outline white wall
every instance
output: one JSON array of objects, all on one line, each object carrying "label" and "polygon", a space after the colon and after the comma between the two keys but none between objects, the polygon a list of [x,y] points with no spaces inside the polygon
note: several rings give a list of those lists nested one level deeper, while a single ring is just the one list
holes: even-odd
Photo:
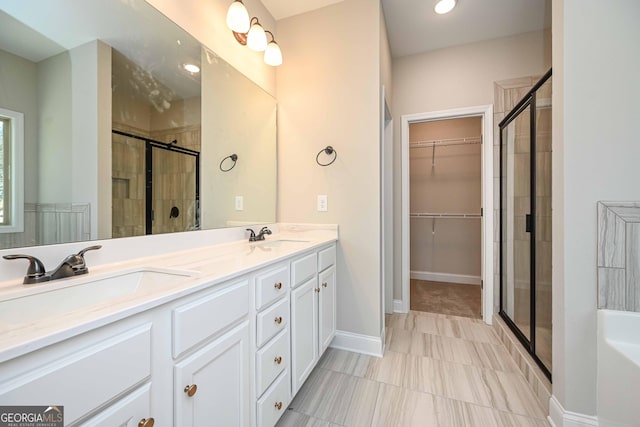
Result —
[{"label": "white wall", "polygon": [[[263,60],[263,54],[255,52],[237,42],[232,33],[226,25],[226,12],[233,0],[184,0],[180,1],[170,0],[145,0],[191,34],[204,45],[215,52],[226,61],[269,93],[275,95],[275,80],[276,68],[266,65]],[[264,28],[272,32],[280,45],[280,36],[277,29],[275,20],[259,0],[243,0],[250,16],[257,16]],[[287,61],[287,52],[283,50],[283,60]]]},{"label": "white wall", "polygon": [[[393,83],[394,93],[392,105],[394,120],[399,124],[401,115],[436,111],[479,105],[492,104],[494,96],[493,82],[518,77],[542,74],[550,67],[550,43],[549,34],[541,31],[433,51],[427,53],[395,58],[393,65]],[[401,202],[400,126],[395,126],[394,179],[395,194],[394,205],[396,209],[394,213],[395,247],[401,248],[400,211]],[[394,299],[401,299],[401,276],[400,249],[395,249],[396,256],[394,266]]]},{"label": "white wall", "polygon": [[[379,337],[381,312],[380,289],[380,75],[380,3],[367,0],[346,0],[341,3],[278,21],[279,42],[287,58],[277,72],[278,126],[278,220],[286,222],[338,223],[340,230],[337,261],[339,279],[337,317],[339,330]],[[320,167],[315,163],[316,154],[329,144],[337,150],[338,159],[329,167]],[[316,197],[320,194],[328,195],[328,212],[316,212]]]},{"label": "white wall", "polygon": [[640,133],[640,83],[640,53],[637,42],[640,38],[640,3],[635,0],[621,0],[605,3],[594,0],[554,1],[553,19],[554,47],[553,140],[553,265],[553,312],[554,324],[553,347],[553,392],[565,410],[590,415],[596,414],[596,232],[596,201],[601,200],[640,200],[640,145],[637,140]]}]

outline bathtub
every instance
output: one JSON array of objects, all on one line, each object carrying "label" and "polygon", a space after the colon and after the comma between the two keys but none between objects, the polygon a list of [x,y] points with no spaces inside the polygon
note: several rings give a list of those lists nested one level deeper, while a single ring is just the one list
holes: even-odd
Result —
[{"label": "bathtub", "polygon": [[597,397],[599,426],[603,427],[640,426],[640,313],[623,311],[607,310],[598,310],[597,381]]}]

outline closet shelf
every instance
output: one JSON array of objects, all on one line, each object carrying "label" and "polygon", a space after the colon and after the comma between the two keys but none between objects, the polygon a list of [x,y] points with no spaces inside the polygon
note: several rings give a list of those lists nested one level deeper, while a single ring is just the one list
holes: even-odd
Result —
[{"label": "closet shelf", "polygon": [[458,219],[475,218],[481,218],[482,216],[481,214],[469,213],[410,213],[410,217],[413,218],[454,218]]},{"label": "closet shelf", "polygon": [[482,143],[482,137],[469,137],[465,138],[459,138],[436,140],[429,140],[413,141],[409,143],[409,148],[420,148],[440,146],[462,145],[469,144],[478,144]]}]

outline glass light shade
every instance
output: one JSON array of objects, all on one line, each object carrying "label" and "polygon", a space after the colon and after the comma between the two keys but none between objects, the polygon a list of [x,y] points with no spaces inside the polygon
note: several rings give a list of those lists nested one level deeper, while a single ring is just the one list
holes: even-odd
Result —
[{"label": "glass light shade", "polygon": [[456,5],[456,0],[441,0],[435,5],[434,9],[436,13],[441,14],[445,14],[451,11]]},{"label": "glass light shade", "polygon": [[267,45],[264,56],[264,60],[267,65],[278,66],[282,64],[282,54],[278,44],[274,41],[270,41]]},{"label": "glass light shade", "polygon": [[229,28],[233,31],[239,33],[248,33],[250,26],[250,20],[247,9],[241,1],[235,0],[229,7],[227,14],[226,21]]},{"label": "glass light shade", "polygon": [[254,23],[249,30],[247,37],[247,46],[255,51],[264,51],[267,46],[267,39],[266,34],[262,26],[258,23]]}]

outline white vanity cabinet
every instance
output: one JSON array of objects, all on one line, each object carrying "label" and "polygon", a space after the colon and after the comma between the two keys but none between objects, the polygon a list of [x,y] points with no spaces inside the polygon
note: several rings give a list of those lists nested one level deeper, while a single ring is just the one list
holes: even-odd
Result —
[{"label": "white vanity cabinet", "polygon": [[272,427],[285,411],[291,399],[290,382],[290,313],[289,302],[290,280],[290,270],[289,261],[260,271],[255,276],[256,314],[255,319],[256,331],[255,338],[256,342],[254,387],[256,400],[256,426],[261,427]]},{"label": "white vanity cabinet", "polygon": [[64,406],[65,425],[102,426],[111,425],[138,426],[141,421],[152,419],[151,398],[152,347],[151,342],[152,324],[145,319],[128,319],[128,320],[93,331],[4,363],[0,365],[0,405],[29,405]]},{"label": "white vanity cabinet", "polygon": [[248,278],[240,278],[196,295],[172,310],[173,354],[175,358],[173,391],[174,401],[174,426],[192,426],[225,425],[242,427],[250,425],[250,330],[248,317],[250,296],[249,282]]},{"label": "white vanity cabinet", "polygon": [[[292,262],[291,321],[292,383],[292,395],[296,394],[315,366],[335,335],[336,329],[336,305],[335,244],[327,247]],[[294,264],[300,268],[294,269]]]},{"label": "white vanity cabinet", "polygon": [[336,329],[336,292],[335,247],[334,243],[266,263],[258,269],[244,271],[222,283],[198,282],[199,290],[163,301],[146,309],[136,306],[130,312],[90,323],[75,323],[76,330],[62,328],[57,336],[45,337],[48,341],[38,349],[0,363],[0,405],[29,405],[64,406],[65,426],[116,426],[137,427],[166,426],[195,427],[221,426],[246,427],[274,427],[332,339]]}]

